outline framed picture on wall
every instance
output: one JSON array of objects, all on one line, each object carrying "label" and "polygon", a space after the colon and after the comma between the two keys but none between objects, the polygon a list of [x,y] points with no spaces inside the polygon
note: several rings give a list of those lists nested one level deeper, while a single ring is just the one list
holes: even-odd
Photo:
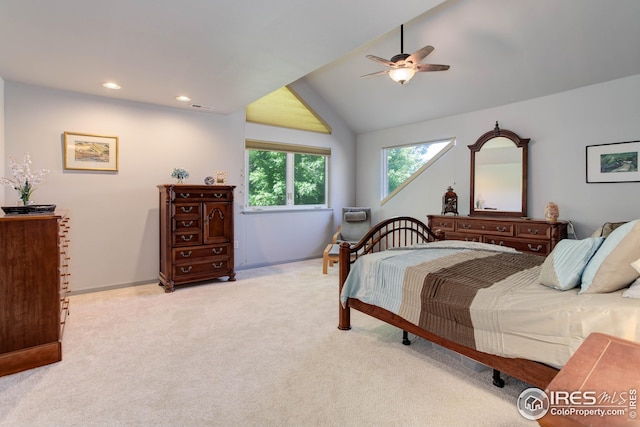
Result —
[{"label": "framed picture on wall", "polygon": [[623,142],[586,146],[586,183],[609,183],[632,182],[640,182],[639,158],[640,156],[640,141]]},{"label": "framed picture on wall", "polygon": [[69,170],[112,171],[118,171],[118,137],[69,132],[64,132],[64,169]]}]

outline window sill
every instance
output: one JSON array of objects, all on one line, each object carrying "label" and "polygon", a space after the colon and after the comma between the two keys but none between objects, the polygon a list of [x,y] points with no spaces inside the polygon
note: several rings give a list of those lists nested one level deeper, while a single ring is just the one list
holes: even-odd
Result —
[{"label": "window sill", "polygon": [[280,207],[276,208],[256,208],[244,209],[239,213],[246,215],[257,215],[261,214],[282,213],[314,212],[333,211],[333,208],[323,207]]}]

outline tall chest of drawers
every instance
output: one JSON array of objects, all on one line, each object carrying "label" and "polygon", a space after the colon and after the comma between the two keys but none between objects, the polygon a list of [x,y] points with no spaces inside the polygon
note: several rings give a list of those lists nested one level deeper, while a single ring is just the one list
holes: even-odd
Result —
[{"label": "tall chest of drawers", "polygon": [[212,279],[227,276],[230,281],[235,280],[234,261],[234,233],[233,192],[234,186],[179,185],[159,185],[160,239],[160,266],[159,279],[166,292],[172,292],[175,285],[208,281]]},{"label": "tall chest of drawers", "polygon": [[515,218],[495,217],[457,216],[428,215],[428,225],[435,232],[444,235],[445,240],[460,240],[480,242],[512,247],[519,251],[532,253],[544,256],[548,255],[559,241],[567,237],[567,221],[558,221],[553,223],[542,220]]},{"label": "tall chest of drawers", "polygon": [[62,334],[68,311],[69,275],[68,267],[69,229],[69,218],[65,212],[58,211],[54,214],[16,215],[0,216],[0,300],[0,376],[14,373],[60,361],[62,357]]}]

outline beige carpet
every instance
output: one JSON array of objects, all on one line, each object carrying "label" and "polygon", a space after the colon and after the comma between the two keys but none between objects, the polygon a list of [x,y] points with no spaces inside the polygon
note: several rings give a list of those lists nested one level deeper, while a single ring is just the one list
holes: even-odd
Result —
[{"label": "beige carpet", "polygon": [[500,426],[537,425],[520,417],[515,404],[518,394],[528,385],[508,378],[504,390],[491,386],[491,371],[478,372],[419,338],[410,346],[401,345],[401,331],[352,310],[352,331],[337,330],[337,265],[326,275],[321,275],[321,260],[306,261],[237,272],[238,281],[179,288],[170,295],[154,284],[74,296],[63,342],[63,362],[0,378],[0,426]]}]

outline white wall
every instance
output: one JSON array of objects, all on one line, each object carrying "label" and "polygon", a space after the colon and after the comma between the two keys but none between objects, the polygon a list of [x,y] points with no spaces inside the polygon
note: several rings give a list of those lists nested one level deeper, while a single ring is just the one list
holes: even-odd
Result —
[{"label": "white wall", "polygon": [[[283,217],[263,218],[242,214],[243,195],[245,121],[243,112],[227,116],[168,108],[6,82],[4,96],[5,140],[0,149],[4,148],[4,168],[8,154],[21,160],[24,152],[31,153],[34,168],[52,170],[31,198],[37,203],[52,203],[69,210],[71,215],[71,271],[74,291],[83,291],[156,281],[158,273],[158,191],[155,185],[174,182],[170,175],[174,167],[183,167],[191,173],[187,183],[199,184],[215,170],[227,170],[229,185],[236,185],[235,236],[239,246],[236,252],[236,268],[240,268],[318,256],[333,232],[333,219],[330,212],[321,217],[314,212],[288,219],[285,227],[278,226]],[[63,170],[63,135],[65,131],[119,136],[119,172],[113,173]],[[337,149],[340,159],[332,170],[343,182],[353,171],[353,158]],[[2,204],[15,205],[17,197],[14,191],[7,190]],[[312,230],[315,245],[301,239],[300,223],[303,230]],[[336,201],[345,200],[346,191],[336,191]],[[288,243],[302,240],[306,245],[295,247]],[[340,145],[336,140],[329,140],[326,144],[333,147]],[[354,149],[355,137],[344,143]],[[269,250],[257,251],[257,246],[267,246]],[[284,142],[275,130],[273,138]]]},{"label": "white wall", "polygon": [[340,222],[341,207],[354,205],[355,197],[355,136],[342,120],[328,106],[325,101],[304,82],[299,81],[291,86],[332,128],[332,134],[313,133],[249,123],[246,124],[245,133],[246,138],[260,140],[331,148],[329,190],[329,210],[321,210],[280,213],[249,213],[245,215],[244,225],[247,236],[260,236],[260,239],[252,239],[250,245],[247,249],[245,263],[252,266],[315,257],[319,257]]},{"label": "white wall", "polygon": [[[544,218],[544,205],[552,200],[560,206],[560,218],[573,221],[579,238],[584,237],[605,221],[640,219],[639,183],[587,184],[585,178],[585,147],[589,145],[640,140],[640,121],[637,116],[640,109],[640,75],[630,77],[510,105],[358,135],[357,140],[357,203],[377,208],[380,219],[401,215],[409,215],[426,220],[425,215],[441,213],[441,199],[448,185],[452,184],[459,197],[459,211],[461,215],[469,214],[469,174],[470,152],[467,146],[474,143],[482,134],[492,129],[497,119],[502,128],[513,131],[523,138],[531,138],[529,149],[529,183],[528,216]],[[380,149],[385,146],[453,137],[457,137],[457,144],[429,169],[383,206],[380,206]]]},{"label": "white wall", "polygon": [[[542,217],[547,201],[555,201],[560,206],[560,217],[572,220],[581,238],[605,221],[640,218],[639,183],[585,184],[585,146],[640,139],[640,124],[636,118],[640,107],[640,75],[516,104],[354,136],[317,93],[301,82],[293,87],[333,128],[332,136],[245,124],[243,112],[226,116],[161,107],[4,82],[4,115],[0,107],[0,131],[4,116],[4,132],[0,132],[0,154],[6,160],[0,169],[5,168],[8,154],[21,159],[23,152],[31,152],[34,168],[50,168],[51,173],[32,198],[39,203],[53,203],[70,210],[72,218],[71,272],[75,291],[156,281],[158,266],[158,214],[156,185],[173,181],[169,176],[174,167],[184,167],[192,174],[189,183],[199,183],[215,170],[227,170],[229,183],[236,186],[236,267],[241,268],[319,256],[339,221],[341,207],[351,205],[370,206],[374,209],[373,222],[396,215],[409,215],[424,219],[426,214],[441,212],[441,196],[451,184],[459,195],[459,213],[467,215],[469,202],[469,151],[467,147],[499,120],[501,126],[531,140],[529,172],[529,216]],[[330,210],[276,214],[244,214],[244,138],[292,142],[332,148],[330,172]],[[385,205],[380,207],[380,147],[452,137],[457,137],[457,145]],[[120,137],[118,173],[64,171],[62,165],[62,133],[68,131],[115,135]],[[2,199],[6,205],[16,204],[17,195],[8,189]]]}]

